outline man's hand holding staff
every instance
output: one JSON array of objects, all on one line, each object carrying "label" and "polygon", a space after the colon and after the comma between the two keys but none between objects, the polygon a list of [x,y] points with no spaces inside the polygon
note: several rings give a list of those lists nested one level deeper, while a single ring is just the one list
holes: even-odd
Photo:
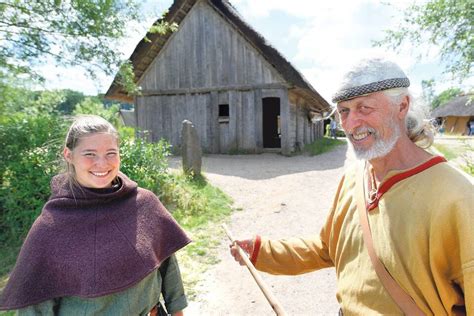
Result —
[{"label": "man's hand holding staff", "polygon": [[248,269],[273,309],[277,316],[282,316],[287,315],[277,300],[274,296],[269,290],[248,257],[248,253],[249,254],[253,252],[254,244],[254,240],[249,239],[245,240],[237,241],[233,238],[231,233],[225,224],[222,224],[223,227],[228,237],[232,243],[231,248],[231,253],[235,259],[241,265],[245,265]]}]

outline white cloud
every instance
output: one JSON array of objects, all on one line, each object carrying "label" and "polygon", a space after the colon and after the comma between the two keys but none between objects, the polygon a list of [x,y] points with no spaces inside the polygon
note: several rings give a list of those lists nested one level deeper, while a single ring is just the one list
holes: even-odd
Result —
[{"label": "white cloud", "polygon": [[[399,22],[399,18],[402,10],[413,2],[409,0],[396,1],[389,6],[383,4],[375,0],[339,0],[325,1],[295,0],[291,1],[277,0],[256,1],[250,0],[234,0],[232,2],[247,20],[269,19],[274,11],[284,12],[289,17],[288,21],[292,21],[291,17],[298,17],[298,23],[288,24],[288,39],[297,50],[292,54],[287,52],[287,47],[279,47],[275,45],[321,94],[329,101],[337,86],[339,79],[348,68],[360,59],[376,55],[385,57],[395,61],[411,76],[419,62],[415,57],[421,52],[431,52],[423,57],[423,63],[433,63],[438,60],[437,56],[438,50],[428,45],[415,50],[407,44],[398,52],[385,48],[373,47],[372,41],[382,39],[384,35],[384,30],[396,28]],[[412,80],[412,89],[415,95],[421,94],[420,80]],[[279,42],[278,35],[267,32],[267,39],[272,44]],[[286,23],[282,19],[273,23]]]},{"label": "white cloud", "polygon": [[[273,11],[281,11],[293,16],[302,18],[313,17],[317,17],[329,15],[339,15],[341,11],[337,9],[341,8],[344,11],[350,11],[358,5],[362,1],[340,0],[325,1],[303,0],[294,0],[290,1],[284,0],[261,0],[257,1],[253,0],[234,0],[230,2],[241,10],[238,11],[245,12],[247,15],[255,17],[266,17]],[[376,3],[379,1],[373,0],[366,0],[365,3]]]}]

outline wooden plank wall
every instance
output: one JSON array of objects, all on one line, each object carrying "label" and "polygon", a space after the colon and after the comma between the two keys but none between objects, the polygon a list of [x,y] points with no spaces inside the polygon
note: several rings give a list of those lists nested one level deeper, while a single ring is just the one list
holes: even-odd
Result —
[{"label": "wooden plank wall", "polygon": [[[182,121],[186,119],[192,122],[196,128],[205,152],[212,153],[223,153],[236,152],[255,153],[263,151],[262,126],[262,95],[280,96],[286,92],[276,90],[272,93],[262,93],[262,89],[250,91],[229,91],[217,93],[152,96],[141,96],[136,99],[136,109],[138,116],[138,125],[143,130],[149,131],[151,141],[157,141],[163,138],[167,139],[178,153],[181,143],[180,137]],[[229,104],[229,122],[219,124],[218,115],[218,104]]]},{"label": "wooden plank wall", "polygon": [[259,53],[256,49],[247,42],[243,36],[208,4],[204,1],[199,1],[191,10],[182,22],[177,32],[172,35],[163,49],[147,70],[139,83],[145,93],[149,91],[157,91],[188,88],[219,87],[259,84],[284,83],[283,79],[278,73]]},{"label": "wooden plank wall", "polygon": [[298,151],[303,149],[304,145],[311,143],[324,135],[322,131],[323,127],[321,122],[313,123],[309,120],[308,116],[307,111],[304,106],[301,102],[301,99],[296,102],[290,104],[290,110],[292,114],[291,116],[290,137],[291,146],[290,151]]},{"label": "wooden plank wall", "polygon": [[[287,91],[274,89],[258,89],[253,91],[229,91],[217,93],[153,96],[138,97],[136,104],[139,126],[144,130],[150,131],[150,141],[157,141],[164,137],[172,144],[175,152],[179,152],[181,144],[181,129],[183,120],[190,120],[196,128],[204,151],[208,153],[258,153],[263,151],[262,126],[262,97],[283,97],[287,95]],[[292,104],[280,98],[282,129],[282,153],[289,153],[303,148],[305,144],[310,143],[322,135],[322,123],[314,124],[309,121],[304,106],[297,104]],[[219,122],[218,115],[218,104],[229,104],[229,122]]]},{"label": "wooden plank wall", "polygon": [[[298,103],[290,105],[288,87],[280,75],[234,27],[205,1],[199,1],[191,10],[182,22],[177,32],[171,36],[168,42],[147,70],[139,83],[142,88],[143,95],[136,98],[137,123],[139,128],[150,131],[149,140],[156,141],[165,137],[174,147],[174,152],[180,152],[182,121],[186,119],[194,123],[199,135],[204,152],[211,153],[263,152],[262,113],[262,97],[279,97],[281,109],[282,153],[288,154],[295,149],[296,142],[301,145],[312,141],[319,135],[316,126],[308,121],[302,105]],[[218,122],[218,104],[229,104],[229,122]]]}]

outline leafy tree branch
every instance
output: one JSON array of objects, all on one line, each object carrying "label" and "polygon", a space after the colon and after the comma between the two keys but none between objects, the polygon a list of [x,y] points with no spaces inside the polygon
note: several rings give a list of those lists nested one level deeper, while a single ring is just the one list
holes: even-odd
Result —
[{"label": "leafy tree branch", "polygon": [[393,30],[386,30],[386,35],[382,40],[374,42],[374,45],[387,47],[400,50],[402,44],[407,42],[414,46],[419,46],[425,43],[432,45],[438,46],[440,49],[439,55],[446,65],[445,72],[451,73],[453,77],[461,80],[472,75],[474,60],[474,1],[470,0],[431,0],[420,4],[414,4],[404,11],[402,20],[397,28]]},{"label": "leafy tree branch", "polygon": [[51,0],[39,1],[17,0],[5,0],[0,2],[0,37],[2,41],[2,46],[0,50],[0,74],[13,70],[27,72],[31,75],[35,75],[34,66],[46,62],[48,56],[54,57],[56,64],[60,66],[81,65],[91,74],[98,72],[104,72],[112,74],[118,66],[123,57],[114,47],[114,43],[126,34],[127,25],[132,21],[139,21],[139,2],[130,0]]}]

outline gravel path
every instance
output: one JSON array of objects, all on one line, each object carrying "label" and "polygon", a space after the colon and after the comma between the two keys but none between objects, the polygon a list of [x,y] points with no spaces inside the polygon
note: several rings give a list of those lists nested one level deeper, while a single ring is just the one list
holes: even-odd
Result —
[{"label": "gravel path", "polygon": [[[257,233],[273,238],[280,238],[292,236],[306,236],[318,233],[324,222],[346,162],[353,159],[348,153],[347,146],[343,145],[328,153],[314,157],[304,156],[286,157],[276,154],[267,153],[259,155],[212,155],[203,158],[203,171],[211,183],[220,188],[234,199],[234,208],[242,210],[234,212],[228,225],[236,238],[250,237]],[[197,288],[200,295],[185,311],[187,315],[273,315],[273,311],[246,268],[238,265],[229,254],[227,240],[223,239],[219,249],[220,263],[210,268]],[[325,269],[300,276],[277,276],[261,273],[262,277],[289,315],[337,314],[338,306],[335,296],[336,279],[334,269]]]},{"label": "gravel path", "polygon": [[[232,197],[234,201],[234,208],[242,210],[234,212],[228,225],[235,237],[241,239],[253,236],[257,233],[272,238],[279,238],[317,234],[324,223],[339,181],[347,164],[355,159],[345,146],[340,146],[331,152],[315,157],[304,156],[286,157],[276,154],[248,155],[212,155],[203,158],[203,170],[209,181]],[[186,315],[274,315],[273,311],[248,271],[236,263],[229,253],[228,240],[223,238],[219,250],[219,263],[209,269],[197,289],[200,294],[185,311]],[[334,269],[325,269],[300,276],[275,276],[263,273],[259,273],[289,315],[337,315],[339,308],[336,299],[336,279]],[[452,145],[452,139],[436,141]],[[473,146],[474,137],[466,140]],[[179,160],[174,159],[175,166],[180,164]]]}]

